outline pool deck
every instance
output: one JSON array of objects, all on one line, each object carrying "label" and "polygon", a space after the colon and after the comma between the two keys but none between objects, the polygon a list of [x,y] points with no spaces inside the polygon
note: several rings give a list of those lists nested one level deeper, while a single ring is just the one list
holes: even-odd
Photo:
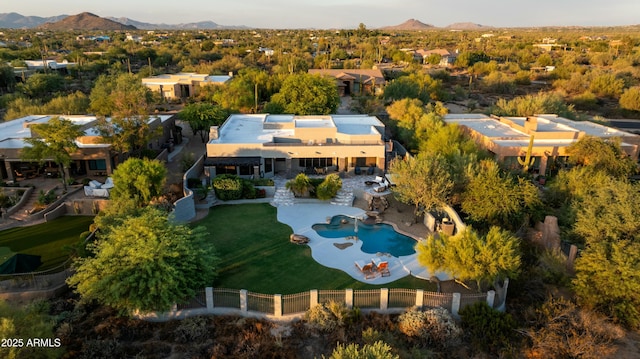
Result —
[{"label": "pool deck", "polygon": [[[395,257],[382,254],[369,254],[361,251],[362,242],[357,240],[342,238],[323,238],[312,229],[312,224],[326,223],[326,218],[338,215],[344,215],[365,218],[365,211],[361,208],[337,205],[326,203],[300,203],[290,206],[279,206],[277,213],[278,221],[289,225],[295,234],[304,235],[310,239],[308,244],[311,249],[312,257],[319,263],[327,267],[338,269],[344,271],[355,279],[369,284],[384,284],[392,282],[409,275],[428,280],[434,275],[443,281],[453,278],[444,272],[432,273],[426,268],[418,263],[416,254],[407,256]],[[369,262],[376,257],[389,262],[390,276],[385,277],[377,276],[372,279],[365,279],[363,274],[356,268],[355,261]],[[350,247],[342,249],[335,246],[335,244],[352,243]]]}]

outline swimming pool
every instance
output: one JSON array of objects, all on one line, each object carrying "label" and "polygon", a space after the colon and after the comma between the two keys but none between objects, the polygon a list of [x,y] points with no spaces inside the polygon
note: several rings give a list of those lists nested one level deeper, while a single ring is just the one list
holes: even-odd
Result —
[{"label": "swimming pool", "polygon": [[[357,222],[357,238],[362,241],[361,251],[371,254],[382,253],[388,253],[396,257],[410,255],[415,253],[414,245],[418,242],[410,237],[396,232],[392,226],[387,224],[366,224],[359,220]],[[330,223],[324,224],[314,224],[312,227],[319,235],[325,238],[341,238],[345,237],[356,236],[356,227],[354,218],[342,215],[338,215],[331,218]]]}]

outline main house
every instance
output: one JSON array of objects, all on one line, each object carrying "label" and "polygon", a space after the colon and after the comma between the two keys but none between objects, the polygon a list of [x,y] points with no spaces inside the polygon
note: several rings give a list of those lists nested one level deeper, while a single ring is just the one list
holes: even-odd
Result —
[{"label": "main house", "polygon": [[591,136],[607,139],[616,137],[620,138],[622,149],[637,162],[640,150],[640,136],[588,121],[575,121],[554,115],[548,114],[525,117],[508,117],[488,116],[481,114],[447,114],[444,119],[448,123],[455,123],[464,127],[477,143],[491,152],[497,160],[503,163],[508,167],[516,168],[520,166],[517,159],[526,155],[529,147],[530,140],[532,140],[532,149],[530,155],[534,160],[532,168],[541,175],[545,174],[552,163],[559,165],[565,163],[568,157],[566,148],[586,136]]},{"label": "main house", "polygon": [[166,74],[144,78],[142,80],[143,85],[147,86],[152,91],[160,94],[163,100],[183,99],[195,96],[199,93],[202,86],[215,85],[224,84],[232,78],[232,74],[226,75],[214,75],[191,73],[179,73],[175,74]]},{"label": "main house", "polygon": [[[58,176],[57,164],[50,158],[44,165],[23,160],[21,156],[23,147],[29,146],[25,139],[34,137],[30,127],[35,124],[44,124],[54,117],[58,117],[70,121],[74,124],[79,126],[84,133],[74,141],[79,148],[71,155],[72,161],[69,167],[70,176],[99,176],[111,174],[117,163],[118,154],[111,150],[111,145],[104,142],[96,127],[98,119],[94,116],[72,116],[34,115],[0,123],[0,180],[14,181],[20,178],[28,178],[38,176]],[[173,115],[161,115],[148,118],[151,129],[162,127],[162,134],[152,140],[147,146],[152,150],[161,150],[174,138],[178,136],[175,126],[175,119]]]},{"label": "main house", "polygon": [[210,132],[210,139],[207,145],[207,157],[204,163],[206,173],[211,177],[221,174],[235,174],[246,177],[271,177],[278,173],[289,177],[301,172],[312,173],[324,173],[332,171],[356,171],[371,168],[384,169],[387,150],[387,145],[384,140],[385,126],[376,116],[358,115],[328,115],[306,116],[258,114],[249,115],[236,114],[230,116],[220,127],[212,126]]}]

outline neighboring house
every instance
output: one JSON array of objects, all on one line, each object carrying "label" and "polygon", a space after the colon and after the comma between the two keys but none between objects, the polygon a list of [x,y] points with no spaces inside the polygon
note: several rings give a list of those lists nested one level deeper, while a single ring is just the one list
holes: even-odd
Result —
[{"label": "neighboring house", "polygon": [[534,137],[531,155],[535,160],[532,167],[534,172],[544,175],[550,163],[566,163],[567,157],[566,148],[586,136],[593,136],[605,139],[616,137],[620,138],[622,142],[622,149],[637,162],[640,149],[640,136],[588,121],[575,121],[549,114],[524,117],[491,117],[481,114],[447,114],[443,119],[448,123],[455,123],[464,127],[479,144],[494,154],[495,158],[509,167],[516,168],[520,166],[516,158],[525,156],[528,150],[530,138]]},{"label": "neighboring house", "polygon": [[25,60],[26,66],[27,64],[27,69],[32,70],[44,70],[46,66],[46,68],[53,70],[65,70],[69,68],[69,67],[73,67],[77,66],[77,63],[68,62],[67,59],[59,63],[54,60]]},{"label": "neighboring house", "polygon": [[197,95],[201,87],[214,84],[223,84],[231,79],[232,74],[226,75],[212,75],[192,73],[179,73],[175,74],[165,74],[151,77],[143,78],[142,83],[153,91],[161,94],[163,100],[183,99]]},{"label": "neighboring house", "polygon": [[[57,166],[52,160],[43,165],[39,163],[22,161],[21,150],[28,145],[24,139],[32,137],[30,125],[47,123],[50,119],[57,116],[47,115],[33,115],[5,122],[0,123],[0,180],[15,180],[19,178],[27,178],[37,176],[57,176],[58,171]],[[84,131],[84,135],[76,139],[78,149],[72,156],[72,161],[69,170],[71,176],[110,175],[117,164],[118,154],[111,150],[111,145],[104,142],[96,129],[97,118],[93,116],[84,116],[76,115],[72,116],[60,115],[59,117],[70,121],[79,126]],[[154,150],[162,150],[173,139],[179,139],[179,135],[176,131],[175,124],[175,119],[173,115],[150,116],[149,121],[153,129],[162,126],[163,130],[161,135],[150,142],[148,148]]]},{"label": "neighboring house", "polygon": [[417,57],[422,63],[426,63],[428,58],[432,55],[439,55],[440,59],[439,66],[452,66],[455,62],[457,58],[457,53],[453,52],[443,48],[428,50],[418,50],[415,52]]},{"label": "neighboring house", "polygon": [[373,93],[378,94],[382,92],[386,83],[386,81],[380,69],[309,69],[307,73],[335,77],[340,96],[344,96],[357,95],[367,93]]},{"label": "neighboring house", "polygon": [[301,172],[312,173],[324,173],[328,171],[351,171],[358,167],[364,170],[370,166],[385,169],[387,146],[383,138],[385,126],[376,116],[358,115],[334,115],[302,116],[257,114],[251,115],[233,114],[220,127],[212,126],[210,132],[210,140],[207,144],[207,157],[205,161],[205,171],[211,177],[226,173],[249,177],[271,177],[278,173],[289,177]]}]

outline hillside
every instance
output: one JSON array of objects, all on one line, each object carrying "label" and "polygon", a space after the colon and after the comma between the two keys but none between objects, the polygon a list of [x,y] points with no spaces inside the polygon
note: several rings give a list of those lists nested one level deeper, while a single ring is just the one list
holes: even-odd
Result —
[{"label": "hillside", "polygon": [[31,28],[36,27],[48,22],[54,22],[59,21],[67,17],[69,15],[61,15],[50,17],[28,16],[24,16],[17,13],[14,12],[10,13],[0,13],[0,28]]},{"label": "hillside", "polygon": [[468,22],[464,22],[460,23],[454,23],[449,25],[445,27],[445,29],[456,30],[482,30],[491,29],[494,27]]},{"label": "hillside", "polygon": [[245,26],[231,26],[221,25],[211,21],[204,21],[188,23],[172,24],[161,23],[161,24],[148,23],[139,21],[125,17],[121,17],[117,18],[113,17],[108,17],[106,18],[122,24],[135,26],[137,29],[146,30],[158,30],[162,29],[167,30],[183,30],[206,29],[249,29]]},{"label": "hillside", "polygon": [[381,28],[383,30],[404,30],[409,31],[422,30],[435,29],[435,26],[428,24],[423,23],[415,19],[409,19],[401,24],[393,26],[389,26]]},{"label": "hillside", "polygon": [[125,25],[115,21],[100,17],[91,13],[85,12],[80,14],[67,17],[59,21],[51,23],[46,23],[38,27],[38,28],[46,30],[63,31],[68,30],[103,30],[107,31],[122,30],[136,30],[137,28],[131,25]]}]

